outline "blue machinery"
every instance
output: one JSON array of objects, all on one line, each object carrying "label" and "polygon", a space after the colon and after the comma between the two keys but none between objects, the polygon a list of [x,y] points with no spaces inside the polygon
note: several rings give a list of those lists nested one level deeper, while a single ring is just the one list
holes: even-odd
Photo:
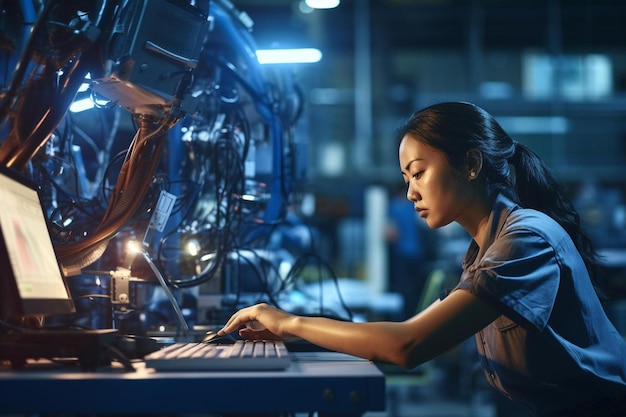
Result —
[{"label": "blue machinery", "polygon": [[[281,224],[294,197],[295,186],[306,176],[302,157],[297,157],[299,142],[292,137],[301,109],[301,94],[288,73],[259,66],[250,18],[226,0],[207,1],[165,0],[119,0],[47,1],[36,11],[32,1],[9,2],[4,12],[10,22],[22,22],[11,33],[17,41],[4,47],[4,88],[0,100],[0,163],[32,176],[44,189],[51,229],[60,261],[68,277],[112,272],[111,304],[129,304],[125,292],[129,276],[149,279],[156,267],[172,288],[191,287],[206,283],[223,271],[225,263],[241,250],[255,251],[265,247],[276,226]],[[120,112],[129,112],[137,129],[133,139],[120,145]],[[67,113],[70,105],[83,97],[96,103],[89,120]],[[149,258],[150,268],[142,268],[125,245],[126,240],[142,241],[142,253]]]}]

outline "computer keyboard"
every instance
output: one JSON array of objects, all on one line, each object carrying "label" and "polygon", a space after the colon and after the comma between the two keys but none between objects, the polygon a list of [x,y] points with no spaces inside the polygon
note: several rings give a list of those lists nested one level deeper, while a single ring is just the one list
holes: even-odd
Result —
[{"label": "computer keyboard", "polygon": [[233,343],[226,344],[198,343],[176,343],[149,354],[144,358],[147,368],[153,368],[157,370],[179,371],[233,370],[249,371],[254,370],[283,370],[290,366],[291,360],[288,350],[282,341],[262,341],[238,340]]}]

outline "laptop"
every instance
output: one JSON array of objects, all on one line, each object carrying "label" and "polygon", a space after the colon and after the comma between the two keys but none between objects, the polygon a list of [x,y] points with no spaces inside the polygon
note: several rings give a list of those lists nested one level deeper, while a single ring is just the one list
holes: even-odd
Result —
[{"label": "laptop", "polygon": [[29,357],[75,356],[92,366],[100,345],[113,343],[117,329],[48,328],[43,326],[25,326],[25,323],[39,323],[49,316],[75,313],[75,306],[56,255],[41,201],[40,187],[25,176],[12,169],[0,165],[0,200],[2,204],[0,216],[0,359],[12,359],[14,367],[23,365]]}]

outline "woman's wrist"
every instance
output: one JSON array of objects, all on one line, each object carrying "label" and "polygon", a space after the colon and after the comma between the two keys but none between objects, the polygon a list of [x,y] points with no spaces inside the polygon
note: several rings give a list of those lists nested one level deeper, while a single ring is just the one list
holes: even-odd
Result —
[{"label": "woman's wrist", "polygon": [[283,321],[284,325],[283,329],[281,329],[284,338],[300,338],[299,333],[300,334],[299,330],[302,326],[301,322],[304,317],[293,315],[288,319]]}]

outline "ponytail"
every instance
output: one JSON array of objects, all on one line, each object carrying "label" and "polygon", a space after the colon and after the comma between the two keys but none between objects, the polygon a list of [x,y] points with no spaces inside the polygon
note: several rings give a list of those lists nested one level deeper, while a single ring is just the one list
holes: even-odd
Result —
[{"label": "ponytail", "polygon": [[604,295],[599,287],[598,279],[599,269],[599,260],[591,241],[582,229],[579,215],[564,192],[553,172],[546,166],[536,153],[524,145],[514,142],[515,151],[510,160],[515,170],[514,179],[515,189],[519,202],[522,207],[535,209],[548,215],[560,224],[570,236],[580,253],[586,265],[592,280],[599,295]]},{"label": "ponytail", "polygon": [[522,144],[515,142],[515,151],[509,162],[514,166],[514,187],[517,192],[520,204],[524,207],[539,210],[549,215],[560,223],[577,223],[577,216],[571,204],[563,192],[554,173],[548,168],[534,151]]}]

